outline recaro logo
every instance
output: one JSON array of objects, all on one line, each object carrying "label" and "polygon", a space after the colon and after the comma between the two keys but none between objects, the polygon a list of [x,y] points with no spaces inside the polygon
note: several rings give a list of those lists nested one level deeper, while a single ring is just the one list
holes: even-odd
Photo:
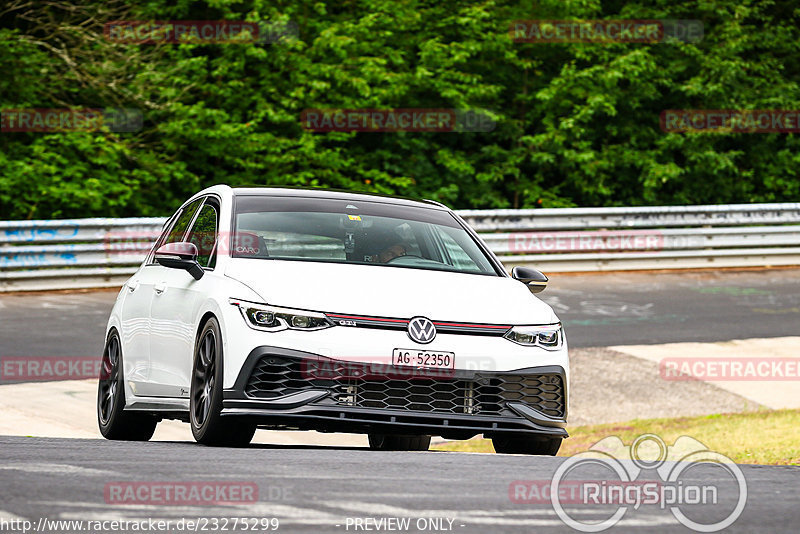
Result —
[{"label": "recaro logo", "polygon": [[432,321],[424,317],[414,317],[409,322],[407,331],[410,338],[417,343],[426,344],[432,342],[436,335],[436,328]]}]

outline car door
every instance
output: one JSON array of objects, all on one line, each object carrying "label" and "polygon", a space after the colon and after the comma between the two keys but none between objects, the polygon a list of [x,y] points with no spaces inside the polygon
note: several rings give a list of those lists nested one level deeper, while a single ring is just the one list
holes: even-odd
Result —
[{"label": "car door", "polygon": [[215,197],[206,197],[183,240],[194,243],[198,249],[198,262],[207,272],[200,280],[196,280],[185,270],[163,268],[159,270],[159,280],[155,283],[150,315],[152,319],[150,346],[150,383],[155,396],[178,397],[188,397],[189,391],[196,330],[195,318],[213,282],[213,272],[216,260],[216,245],[219,221],[219,204]]},{"label": "car door", "polygon": [[202,201],[196,200],[180,208],[167,223],[164,230],[146,259],[144,265],[129,282],[126,288],[126,299],[121,313],[124,361],[125,361],[126,374],[136,396],[153,396],[156,392],[151,384],[152,371],[151,360],[151,339],[153,330],[152,303],[156,286],[162,281],[164,268],[153,260],[153,252],[159,247],[166,243],[182,240]]},{"label": "car door", "polygon": [[153,265],[143,265],[137,272],[126,284],[124,289],[124,302],[120,309],[120,331],[125,375],[135,394],[139,394],[149,378],[149,360],[150,350],[149,335],[151,326],[150,313],[153,286],[156,280]]},{"label": "car door", "polygon": [[159,276],[157,272],[159,266],[153,262],[153,251],[166,241],[182,212],[182,207],[166,221],[160,235],[140,268],[126,283],[124,289],[123,303],[120,309],[120,332],[125,370],[124,374],[136,395],[143,395],[142,391],[146,391],[150,368],[150,335],[151,325],[150,310],[154,286]]}]

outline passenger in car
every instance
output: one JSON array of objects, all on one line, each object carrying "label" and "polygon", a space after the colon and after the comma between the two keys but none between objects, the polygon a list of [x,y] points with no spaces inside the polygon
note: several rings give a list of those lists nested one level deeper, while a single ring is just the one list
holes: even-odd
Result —
[{"label": "passenger in car", "polygon": [[407,254],[408,247],[403,243],[397,243],[381,251],[377,254],[368,257],[370,262],[387,263],[391,260],[397,257],[404,256]]}]

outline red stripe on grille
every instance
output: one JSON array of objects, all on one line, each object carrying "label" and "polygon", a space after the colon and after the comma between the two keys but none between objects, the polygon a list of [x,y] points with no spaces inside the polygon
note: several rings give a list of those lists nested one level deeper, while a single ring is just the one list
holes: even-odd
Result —
[{"label": "red stripe on grille", "polygon": [[[440,322],[434,321],[433,324],[437,326],[482,329],[489,329],[506,330],[512,327],[508,325],[472,324],[464,323]],[[377,322],[381,322],[407,324],[410,320],[384,318],[364,316],[359,316],[339,314],[334,314],[328,313],[327,316],[331,318],[337,318],[359,320]]]},{"label": "red stripe on grille", "polygon": [[508,329],[512,326],[499,325],[477,324],[450,323],[450,322],[434,322],[434,325],[439,326],[450,326],[467,328],[486,329]]},{"label": "red stripe on grille", "polygon": [[358,316],[335,314],[325,314],[330,317],[352,319],[363,320],[381,322],[406,323],[408,323],[408,320],[393,319],[370,317]]}]

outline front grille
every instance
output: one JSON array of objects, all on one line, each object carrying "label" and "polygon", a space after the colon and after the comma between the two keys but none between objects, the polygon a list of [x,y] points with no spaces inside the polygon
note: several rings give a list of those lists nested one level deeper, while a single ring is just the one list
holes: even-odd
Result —
[{"label": "front grille", "polygon": [[254,368],[246,386],[247,396],[265,398],[278,397],[310,389],[328,388],[332,390],[332,397],[339,405],[359,407],[456,414],[504,415],[509,413],[505,405],[507,401],[522,402],[551,417],[562,418],[565,414],[565,397],[562,377],[558,374],[477,373],[461,371],[455,373],[469,373],[469,377],[453,376],[453,371],[446,371],[450,376],[439,376],[434,372],[427,376],[419,376],[417,370],[405,371],[401,368],[383,368],[377,371],[371,365],[328,360],[304,360],[273,356],[263,356]]},{"label": "front grille", "polygon": [[308,374],[303,373],[300,360],[269,356],[263,356],[252,371],[244,392],[250,397],[272,398],[279,397],[318,387],[313,381],[308,379]]}]

